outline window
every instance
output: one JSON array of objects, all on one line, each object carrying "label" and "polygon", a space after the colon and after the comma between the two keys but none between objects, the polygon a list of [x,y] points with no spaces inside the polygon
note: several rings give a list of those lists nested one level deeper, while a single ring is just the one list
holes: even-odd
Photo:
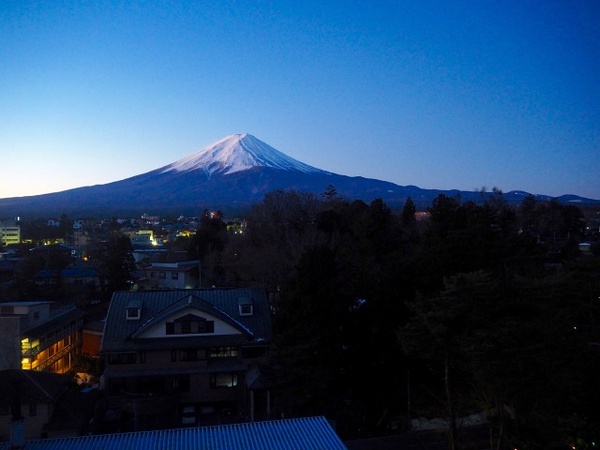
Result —
[{"label": "window", "polygon": [[30,403],[29,406],[29,416],[32,417],[37,415],[37,404],[35,403]]},{"label": "window", "polygon": [[109,354],[108,360],[109,364],[117,365],[124,364],[135,364],[136,360],[136,356],[135,353],[121,353],[117,354]]},{"label": "window", "polygon": [[206,351],[203,349],[181,349],[180,352],[180,361],[198,361],[206,359]]},{"label": "window", "polygon": [[146,353],[145,351],[141,351],[139,354],[140,358],[139,357],[140,363],[145,363],[146,361]]},{"label": "window", "polygon": [[218,373],[214,374],[211,374],[210,379],[211,388],[231,388],[237,386],[237,374],[233,373]]},{"label": "window", "polygon": [[159,272],[159,278],[161,279],[165,279],[166,277],[166,273],[164,272]]},{"label": "window", "polygon": [[249,316],[253,315],[253,302],[252,298],[244,297],[240,297],[238,300],[239,312],[240,316]]},{"label": "window", "polygon": [[132,307],[131,308],[127,308],[127,311],[126,316],[127,320],[135,320],[140,319],[141,313],[141,312],[140,308]]},{"label": "window", "polygon": [[234,357],[238,356],[238,351],[237,347],[216,347],[210,349],[210,358],[223,358]]},{"label": "window", "polygon": [[249,304],[251,305],[240,305],[240,315],[243,316],[248,316],[253,314],[253,305]]},{"label": "window", "polygon": [[210,321],[198,316],[191,314],[175,319],[172,323],[167,321],[165,331],[167,335],[180,334],[191,334],[210,333],[214,333],[214,321]]},{"label": "window", "polygon": [[178,277],[179,273],[177,272],[172,272],[171,275],[171,279],[174,280],[178,280]]}]

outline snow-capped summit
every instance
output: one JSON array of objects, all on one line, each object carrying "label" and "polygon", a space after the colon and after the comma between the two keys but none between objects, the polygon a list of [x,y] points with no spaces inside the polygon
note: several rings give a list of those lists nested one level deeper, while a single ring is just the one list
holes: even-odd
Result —
[{"label": "snow-capped summit", "polygon": [[265,167],[278,169],[299,171],[305,173],[324,173],[324,171],[303,163],[288,156],[249,134],[245,133],[230,135],[212,144],[193,154],[183,158],[163,168],[160,173],[165,173],[170,171],[185,172],[200,170],[204,172],[208,178],[217,173],[223,175],[242,171],[257,167]]}]

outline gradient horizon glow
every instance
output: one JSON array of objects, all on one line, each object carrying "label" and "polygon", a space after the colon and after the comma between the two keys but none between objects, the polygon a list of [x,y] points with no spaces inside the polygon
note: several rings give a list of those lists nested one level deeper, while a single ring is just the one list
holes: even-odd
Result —
[{"label": "gradient horizon glow", "polygon": [[33,195],[122,180],[170,164],[228,135],[247,132],[280,151],[311,166],[344,175],[368,177],[422,188],[475,190],[483,187],[559,196],[567,193],[600,200],[600,1],[375,1],[371,2],[255,1],[24,1],[0,3],[0,151],[3,163],[0,175],[0,198]]}]

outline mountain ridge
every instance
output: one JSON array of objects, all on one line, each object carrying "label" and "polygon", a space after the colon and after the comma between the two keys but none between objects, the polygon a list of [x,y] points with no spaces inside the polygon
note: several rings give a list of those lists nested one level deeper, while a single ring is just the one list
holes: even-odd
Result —
[{"label": "mountain ridge", "polygon": [[[253,204],[262,201],[265,193],[278,189],[304,191],[320,194],[333,185],[341,197],[353,200],[371,201],[379,197],[392,208],[401,207],[409,196],[418,208],[425,209],[441,193],[451,196],[459,195],[462,200],[482,201],[482,193],[477,191],[425,189],[414,186],[403,186],[385,181],[357,176],[352,177],[322,170],[292,158],[247,133],[230,135],[194,153],[162,167],[118,181],[34,196],[5,198],[0,200],[0,220],[13,217],[56,217],[64,213],[70,216],[133,217],[149,212],[162,215],[197,215],[205,209],[220,210],[227,214],[241,214]],[[564,195],[557,200],[567,203],[600,205],[600,200],[588,199],[574,195]],[[503,194],[508,203],[520,203],[529,193],[522,191],[513,191]],[[546,200],[553,198],[545,195],[534,195],[537,199]]]}]

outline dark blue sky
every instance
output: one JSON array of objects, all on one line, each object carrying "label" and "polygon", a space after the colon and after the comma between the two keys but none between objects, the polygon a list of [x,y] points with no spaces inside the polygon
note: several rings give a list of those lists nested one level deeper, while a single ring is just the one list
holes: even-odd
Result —
[{"label": "dark blue sky", "polygon": [[0,197],[31,195],[120,180],[169,164],[229,134],[248,132],[283,152],[312,166],[346,175],[358,175],[427,188],[476,190],[485,187],[552,195],[575,194],[600,200],[600,1],[517,1],[249,1],[145,2],[123,1],[0,1],[0,153],[7,158],[0,179]]}]

